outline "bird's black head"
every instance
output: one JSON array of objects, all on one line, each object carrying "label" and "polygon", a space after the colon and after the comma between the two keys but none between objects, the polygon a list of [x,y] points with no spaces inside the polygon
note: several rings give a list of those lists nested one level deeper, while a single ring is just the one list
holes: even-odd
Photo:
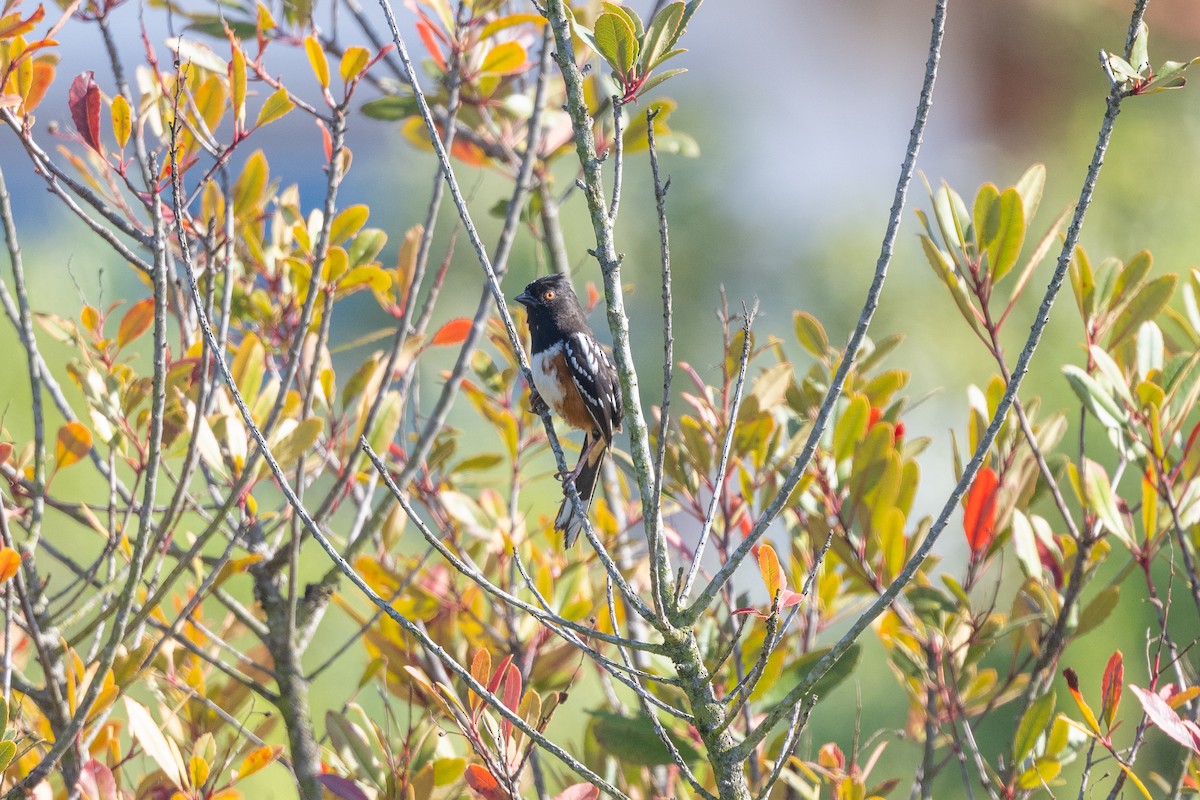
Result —
[{"label": "bird's black head", "polygon": [[570,283],[564,274],[558,273],[533,280],[514,299],[526,307],[535,351],[539,349],[539,344],[548,345],[565,335],[589,329],[582,309]]}]

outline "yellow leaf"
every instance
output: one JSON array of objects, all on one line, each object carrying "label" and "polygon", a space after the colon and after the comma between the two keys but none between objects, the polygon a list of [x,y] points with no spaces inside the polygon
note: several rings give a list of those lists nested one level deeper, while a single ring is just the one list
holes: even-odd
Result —
[{"label": "yellow leaf", "polygon": [[547,19],[540,14],[528,13],[517,13],[496,19],[485,26],[479,36],[480,40],[486,39],[502,30],[518,25],[528,23],[542,25],[547,24]]},{"label": "yellow leaf", "polygon": [[92,446],[92,434],[84,425],[77,421],[72,421],[61,427],[58,432],[57,437],[56,456],[57,468],[61,469],[75,464],[88,454]]},{"label": "yellow leaf", "polygon": [[231,98],[236,120],[239,126],[244,125],[245,115],[245,104],[247,80],[246,73],[246,60],[239,44],[231,44],[232,51],[229,72],[231,92]]},{"label": "yellow leaf", "polygon": [[305,38],[305,49],[314,73],[323,89],[328,88],[330,77],[328,63],[324,51],[314,35],[310,35]]},{"label": "yellow leaf", "polygon": [[94,307],[90,305],[85,305],[80,314],[80,318],[81,322],[86,329],[94,334],[98,333],[101,322],[98,310]]},{"label": "yellow leaf", "polygon": [[262,108],[254,127],[261,127],[282,118],[293,110],[294,104],[289,97],[286,89],[280,88],[267,99]]},{"label": "yellow leaf", "polygon": [[189,760],[188,767],[189,785],[193,788],[199,788],[203,786],[207,780],[210,770],[207,760],[202,757],[197,755],[192,755]]},{"label": "yellow leaf", "polygon": [[338,245],[356,234],[366,222],[369,216],[369,206],[360,204],[347,207],[335,217],[330,227],[329,237],[331,245]]},{"label": "yellow leaf", "polygon": [[370,56],[366,48],[355,46],[347,48],[341,60],[339,70],[343,81],[348,83],[363,71],[369,62]]},{"label": "yellow leaf", "polygon": [[21,563],[21,557],[17,551],[8,547],[0,547],[0,583],[6,582],[15,576]]},{"label": "yellow leaf", "polygon": [[501,75],[506,75],[518,73],[525,67],[527,60],[527,55],[524,47],[515,41],[508,41],[498,45],[490,50],[484,59],[480,69],[480,74]]},{"label": "yellow leaf", "polygon": [[112,100],[111,111],[114,135],[119,147],[123,150],[131,133],[131,117],[129,103],[123,95],[117,93]]},{"label": "yellow leaf", "polygon": [[279,757],[283,748],[279,746],[263,745],[250,753],[243,761],[238,770],[237,776],[239,780],[261,770]]},{"label": "yellow leaf", "polygon": [[261,1],[257,5],[257,31],[261,34],[276,28],[277,24],[267,7]]}]

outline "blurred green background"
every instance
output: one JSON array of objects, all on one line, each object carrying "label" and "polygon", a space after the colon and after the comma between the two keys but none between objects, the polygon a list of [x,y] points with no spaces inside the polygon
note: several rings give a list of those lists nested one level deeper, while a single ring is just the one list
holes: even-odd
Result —
[{"label": "blurred green background", "polygon": [[[712,380],[720,373],[720,332],[715,315],[723,286],[733,306],[759,298],[763,311],[757,331],[783,338],[793,355],[791,311],[816,313],[836,343],[848,337],[874,267],[923,72],[931,2],[868,0],[853,3],[731,2],[708,0],[685,37],[687,74],[656,91],[679,101],[670,125],[698,141],[700,158],[662,157],[673,184],[669,198],[676,307],[676,355]],[[1130,8],[1114,0],[978,0],[951,5],[938,87],[918,167],[934,186],[944,179],[969,199],[982,181],[1008,186],[1034,161],[1048,165],[1047,191],[1032,236],[1077,197],[1103,113],[1107,84],[1096,53],[1122,50]],[[1124,259],[1143,248],[1154,252],[1156,272],[1187,270],[1196,264],[1200,179],[1200,94],[1190,88],[1129,101],[1121,115],[1081,241],[1095,262],[1112,255]],[[911,371],[910,397],[925,398],[905,420],[910,434],[935,440],[924,457],[918,508],[933,514],[953,484],[948,429],[965,427],[965,388],[986,381],[993,369],[920,254],[913,208],[929,208],[918,180],[911,189],[889,282],[871,335],[902,332],[908,337],[891,364]],[[74,316],[82,304],[146,296],[146,288],[48,195],[10,132],[0,133],[0,161],[14,199],[34,309]],[[371,224],[390,232],[384,263],[393,262],[402,233],[424,215],[433,173],[432,157],[407,145],[393,124],[354,118],[348,140],[355,155],[340,201],[371,205]],[[661,354],[656,223],[647,160],[629,157],[618,236],[646,403],[657,403]],[[826,740],[851,750],[857,716],[864,732],[903,729],[907,707],[870,636],[861,670],[816,710],[806,738],[809,756]],[[1100,672],[1112,648],[1125,650],[1129,682],[1144,682],[1143,650],[1154,615],[1131,583],[1118,611],[1101,630],[1070,647],[1063,662],[1079,671],[1086,693],[1098,698]],[[306,209],[317,205],[323,184],[317,128],[296,113],[261,136],[276,179],[299,184]],[[1071,407],[1072,397],[1058,367],[1082,362],[1081,329],[1070,296],[1059,301],[1022,396],[1044,396],[1049,408]],[[64,61],[36,126],[44,142],[49,120],[66,121],[66,89],[73,74],[93,68],[107,93],[113,86],[94,28],[73,23],[62,31]],[[1150,4],[1151,62],[1200,56],[1200,7],[1184,0]],[[9,326],[0,328],[0,381],[5,426],[19,438],[29,432],[29,396],[22,353]],[[442,305],[442,319],[471,313],[481,277],[464,239],[459,241]],[[562,212],[578,288],[599,277],[586,249],[593,244],[582,197],[576,192]],[[485,212],[509,191],[497,177],[464,168],[460,174],[486,241],[494,239],[500,223]],[[391,323],[369,297],[359,297],[335,319],[334,341],[347,342]],[[918,744],[893,741],[876,771],[878,777],[900,776],[903,796],[918,756]],[[510,298],[540,269],[533,240],[523,232],[505,288]],[[1008,330],[1014,357],[1052,266],[1040,268]],[[1176,770],[1181,751],[1152,731],[1138,770]],[[356,656],[317,683],[314,703],[334,702],[362,667]],[[976,733],[985,752],[994,753],[1011,734],[1013,718],[1001,711]],[[959,527],[937,548],[945,569],[960,574],[966,557]],[[131,66],[140,52],[135,7],[126,7],[123,52]],[[281,49],[272,55],[273,72],[308,76],[302,55]],[[1196,615],[1175,607],[1175,640],[1186,644],[1200,636]],[[260,783],[262,797],[292,797],[279,766],[270,768]],[[454,210],[446,203],[434,258],[440,260],[454,222]],[[68,351],[42,337],[51,364],[62,364]],[[957,773],[947,772],[938,794],[957,797]],[[152,39],[160,46],[166,34],[162,19],[150,19]],[[462,403],[454,425],[471,424]],[[560,166],[559,189],[574,177]],[[1092,453],[1110,454],[1098,439]],[[605,335],[601,311],[592,320]]]}]

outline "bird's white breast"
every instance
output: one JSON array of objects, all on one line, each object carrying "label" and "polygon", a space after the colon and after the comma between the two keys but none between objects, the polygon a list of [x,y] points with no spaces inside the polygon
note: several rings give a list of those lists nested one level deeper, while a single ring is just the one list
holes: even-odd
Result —
[{"label": "bird's white breast", "polygon": [[530,363],[534,386],[544,401],[552,408],[560,413],[566,401],[552,360],[561,353],[563,348],[562,342],[559,342],[533,355]]}]

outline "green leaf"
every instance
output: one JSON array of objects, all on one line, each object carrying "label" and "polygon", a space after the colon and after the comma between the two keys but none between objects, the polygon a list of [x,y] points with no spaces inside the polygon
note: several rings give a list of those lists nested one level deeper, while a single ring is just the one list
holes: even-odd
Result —
[{"label": "green leaf", "polygon": [[940,250],[929,235],[921,234],[920,239],[923,250],[936,275],[948,289],[963,318],[969,323],[974,330],[979,331],[979,315],[971,301],[965,286],[951,265],[944,251]]},{"label": "green leaf", "polygon": [[601,5],[603,11],[616,14],[624,18],[629,25],[635,36],[639,40],[641,40],[645,32],[640,18],[636,12],[629,7],[610,2],[602,2]]},{"label": "green leaf", "polygon": [[1072,389],[1086,407],[1106,428],[1120,428],[1126,419],[1126,412],[1116,403],[1110,392],[1105,391],[1096,381],[1083,370],[1073,365],[1068,365],[1061,368]]},{"label": "green leaf", "polygon": [[14,741],[0,741],[0,772],[3,772],[9,766],[16,754],[16,746]]},{"label": "green leaf", "polygon": [[[281,467],[286,469],[298,462],[312,447],[324,429],[324,419],[319,417],[310,417],[297,424],[293,430],[276,445],[272,449],[272,453]],[[260,462],[262,467],[266,467],[265,462]]]},{"label": "green leaf", "polygon": [[[638,98],[642,98],[653,89],[667,80],[688,71],[684,68],[667,70],[652,76],[642,84],[637,93]],[[659,150],[662,150],[662,141],[656,140]]]},{"label": "green leaf", "polygon": [[829,347],[828,337],[821,323],[812,315],[805,312],[797,311],[794,315],[794,323],[797,340],[811,354],[822,359],[828,355]]},{"label": "green leaf", "polygon": [[1118,83],[1127,84],[1131,84],[1142,77],[1126,60],[1119,56],[1111,53],[1106,53],[1105,56],[1107,64],[1114,77]]},{"label": "green leaf", "polygon": [[1116,536],[1127,546],[1132,547],[1133,542],[1118,509],[1115,495],[1106,472],[1101,465],[1085,457],[1082,466],[1082,487],[1087,507],[1095,513],[1107,529]]},{"label": "green leaf", "polygon": [[993,217],[989,216],[987,238],[980,242],[980,247],[986,248],[993,282],[998,283],[1010,271],[1017,261],[1024,240],[1026,227],[1023,200],[1015,188],[1009,188],[1002,193],[993,208],[995,216],[993,228]]},{"label": "green leaf", "polygon": [[1136,336],[1137,349],[1136,361],[1138,378],[1145,380],[1152,370],[1162,371],[1164,362],[1165,344],[1161,328],[1151,320],[1140,325]]},{"label": "green leaf", "polygon": [[1038,739],[1046,729],[1054,715],[1056,700],[1056,694],[1052,691],[1039,697],[1029,706],[1019,723],[1013,742],[1013,762],[1018,765],[1031,753]]},{"label": "green leaf", "polygon": [[1107,346],[1110,351],[1143,323],[1155,319],[1173,295],[1177,281],[1177,274],[1168,274],[1161,276],[1145,285],[1134,295],[1113,324]]},{"label": "green leaf", "polygon": [[1046,166],[1041,163],[1035,163],[1029,167],[1017,182],[1014,187],[1021,197],[1024,208],[1024,215],[1026,222],[1031,221],[1036,213],[1042,197],[1046,178]]},{"label": "green leaf", "polygon": [[1129,261],[1119,272],[1113,285],[1112,294],[1108,301],[1108,308],[1115,310],[1135,292],[1143,286],[1152,266],[1152,255],[1147,251],[1143,250],[1133,256]]},{"label": "green leaf", "polygon": [[1131,57],[1130,62],[1133,69],[1138,73],[1142,73],[1149,67],[1148,46],[1148,28],[1143,21],[1139,21],[1138,27],[1133,40],[1131,50]]},{"label": "green leaf", "polygon": [[1134,401],[1128,385],[1128,381],[1121,369],[1107,352],[1102,348],[1093,344],[1089,349],[1089,353],[1098,371],[1105,381],[1099,385],[1106,390],[1113,389],[1121,399],[1130,405],[1134,405]]},{"label": "green leaf", "polygon": [[1034,764],[1023,772],[1017,779],[1017,784],[1019,788],[1027,790],[1039,789],[1047,785],[1051,785],[1061,772],[1062,764],[1058,759],[1047,757],[1036,759]]},{"label": "green leaf", "polygon": [[636,63],[639,47],[634,31],[623,15],[608,12],[600,15],[596,21],[593,33],[598,50],[622,80],[629,77],[632,67]]},{"label": "green leaf", "polygon": [[361,110],[364,115],[373,119],[388,121],[395,121],[408,118],[418,112],[418,103],[414,97],[406,96],[392,95],[375,99],[363,104]]},{"label": "green leaf", "polygon": [[673,48],[685,31],[693,15],[697,11],[703,0],[690,0],[686,4],[681,22],[672,39],[668,42],[667,47],[669,49]]},{"label": "green leaf", "polygon": [[1166,61],[1155,73],[1154,78],[1140,88],[1138,95],[1150,94],[1183,87],[1186,83],[1186,78],[1183,74],[1187,68],[1200,61],[1199,57],[1188,62],[1182,62]]},{"label": "green leaf", "polygon": [[255,127],[260,127],[278,120],[287,115],[294,108],[294,104],[289,97],[286,89],[280,88],[271,95],[265,102],[255,123]]},{"label": "green leaf", "polygon": [[1000,197],[999,189],[993,183],[987,183],[980,187],[975,200],[972,217],[974,228],[974,237],[977,253],[981,256],[985,253],[990,242],[995,238],[999,225],[999,213],[997,207]]},{"label": "green leaf", "polygon": [[[673,760],[665,745],[659,738],[650,720],[644,715],[634,718],[606,711],[590,711],[593,718],[589,726],[591,735],[604,751],[615,758],[621,765],[654,766],[673,764]],[[700,760],[700,754],[682,737],[670,735],[682,759],[689,764]]]},{"label": "green leaf", "polygon": [[371,227],[360,231],[351,243],[348,249],[348,256],[351,267],[361,266],[374,260],[386,244],[388,238],[386,232]]},{"label": "green leaf", "polygon": [[1086,322],[1090,322],[1095,313],[1095,276],[1085,252],[1081,247],[1077,247],[1069,264],[1069,275],[1073,291],[1082,319]]},{"label": "green leaf", "polygon": [[1026,577],[1041,580],[1043,574],[1043,570],[1037,546],[1036,537],[1032,524],[1026,515],[1017,509],[1013,509],[1011,519],[1011,527],[1013,548],[1018,561]]},{"label": "green leaf", "polygon": [[870,411],[869,403],[865,396],[857,395],[850,400],[835,425],[833,433],[833,450],[835,462],[839,463],[848,458],[853,452],[855,444],[866,435],[868,426]]},{"label": "green leaf", "polygon": [[662,9],[653,19],[643,39],[641,49],[641,71],[643,75],[648,74],[657,65],[660,58],[668,49],[669,42],[674,41],[683,19],[685,4],[681,2],[673,2]]},{"label": "green leaf", "polygon": [[1120,592],[1120,585],[1111,585],[1104,589],[1083,608],[1079,615],[1075,636],[1081,636],[1097,628],[1108,618],[1118,605]]},{"label": "green leaf", "polygon": [[944,183],[933,196],[934,204],[934,214],[945,245],[956,266],[961,269],[963,265],[958,262],[957,253],[965,249],[967,243],[974,240],[974,234],[972,230],[972,219],[961,197],[952,189]]}]

